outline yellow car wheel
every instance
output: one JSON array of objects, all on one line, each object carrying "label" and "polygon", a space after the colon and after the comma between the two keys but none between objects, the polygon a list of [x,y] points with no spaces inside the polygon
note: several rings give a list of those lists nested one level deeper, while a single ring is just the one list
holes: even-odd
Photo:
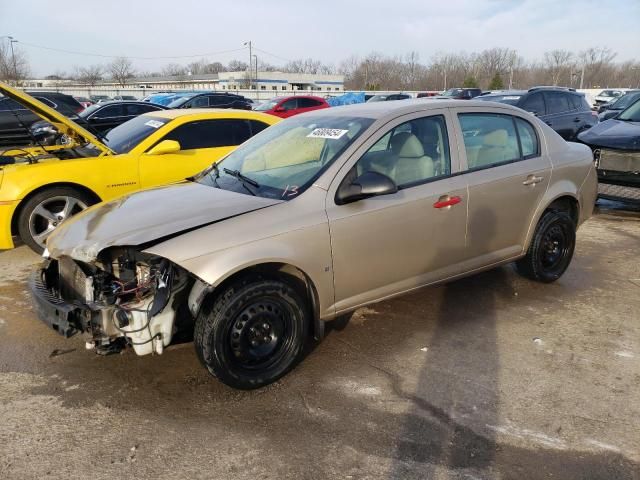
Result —
[{"label": "yellow car wheel", "polygon": [[25,202],[18,214],[18,232],[23,242],[36,252],[41,254],[44,250],[46,239],[57,227],[74,215],[85,209],[94,202],[92,198],[84,192],[68,187],[54,187],[39,192]]}]

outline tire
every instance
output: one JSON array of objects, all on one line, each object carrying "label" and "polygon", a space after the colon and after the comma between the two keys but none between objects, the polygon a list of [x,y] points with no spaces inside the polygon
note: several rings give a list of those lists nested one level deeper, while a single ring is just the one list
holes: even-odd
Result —
[{"label": "tire", "polygon": [[567,213],[560,211],[548,211],[540,218],[526,256],[516,262],[515,266],[518,273],[533,280],[545,283],[550,283],[559,279],[569,266],[575,249],[576,229],[575,223]]},{"label": "tire", "polygon": [[194,343],[198,357],[211,374],[230,387],[246,390],[259,388],[277,380],[290,371],[302,358],[310,324],[309,309],[299,294],[289,285],[278,280],[256,279],[230,286],[213,300],[212,304],[199,313],[194,332]]},{"label": "tire", "polygon": [[19,235],[23,242],[40,255],[44,250],[44,243],[51,232],[70,217],[83,210],[95,202],[90,195],[70,187],[52,187],[37,193],[27,200],[18,213],[17,225]]}]

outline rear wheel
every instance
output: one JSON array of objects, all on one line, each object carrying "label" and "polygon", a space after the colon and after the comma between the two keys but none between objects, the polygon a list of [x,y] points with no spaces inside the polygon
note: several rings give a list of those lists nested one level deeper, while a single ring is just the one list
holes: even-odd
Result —
[{"label": "rear wheel", "polygon": [[290,371],[302,358],[309,325],[308,309],[300,295],[290,285],[277,280],[257,279],[230,286],[215,299],[210,307],[202,310],[196,321],[194,341],[198,356],[210,373],[232,388],[253,389],[272,383]]},{"label": "rear wheel", "polygon": [[40,192],[29,199],[20,210],[18,220],[18,232],[23,242],[37,253],[42,253],[45,247],[45,241],[56,228],[74,215],[85,209],[93,203],[93,199],[85,193],[69,187],[54,187]]},{"label": "rear wheel", "polygon": [[526,256],[516,262],[516,269],[521,275],[540,282],[549,283],[558,279],[567,269],[571,261],[575,247],[576,227],[574,221],[567,213],[560,211],[548,211],[543,215],[538,224]]}]

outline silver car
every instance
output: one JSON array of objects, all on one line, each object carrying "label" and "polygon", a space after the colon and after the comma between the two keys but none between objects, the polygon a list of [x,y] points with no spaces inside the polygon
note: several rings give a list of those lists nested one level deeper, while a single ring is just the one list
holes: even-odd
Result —
[{"label": "silver car", "polygon": [[90,347],[103,354],[131,346],[137,354],[161,354],[179,332],[193,335],[197,356],[211,373],[230,386],[243,389],[259,388],[281,377],[301,360],[307,340],[322,338],[325,323],[363,306],[423,287],[513,262],[521,274],[544,283],[557,280],[569,266],[574,251],[576,228],[592,214],[597,184],[591,151],[587,146],[568,142],[530,114],[509,105],[478,102],[408,100],[403,102],[381,102],[325,109],[293,117],[263,131],[209,169],[183,183],[140,192],[90,208],[56,230],[47,240],[46,263],[32,278],[31,287],[41,319],[66,337],[84,331]]}]

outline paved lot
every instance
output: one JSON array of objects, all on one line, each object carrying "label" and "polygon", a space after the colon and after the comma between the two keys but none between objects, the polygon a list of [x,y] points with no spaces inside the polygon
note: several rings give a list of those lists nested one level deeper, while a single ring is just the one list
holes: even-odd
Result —
[{"label": "paved lot", "polygon": [[640,479],[640,213],[607,211],[590,220],[579,232],[576,257],[567,274],[556,284],[542,285],[523,280],[506,267],[360,310],[345,328],[331,331],[323,343],[289,376],[268,388],[248,393],[233,391],[208,376],[198,363],[191,344],[176,346],[159,357],[137,357],[131,352],[104,358],[85,351],[82,337],[66,340],[36,321],[25,288],[25,276],[39,259],[24,247],[0,253],[0,478],[127,479],[227,478],[231,479],[416,478],[453,479]]}]

